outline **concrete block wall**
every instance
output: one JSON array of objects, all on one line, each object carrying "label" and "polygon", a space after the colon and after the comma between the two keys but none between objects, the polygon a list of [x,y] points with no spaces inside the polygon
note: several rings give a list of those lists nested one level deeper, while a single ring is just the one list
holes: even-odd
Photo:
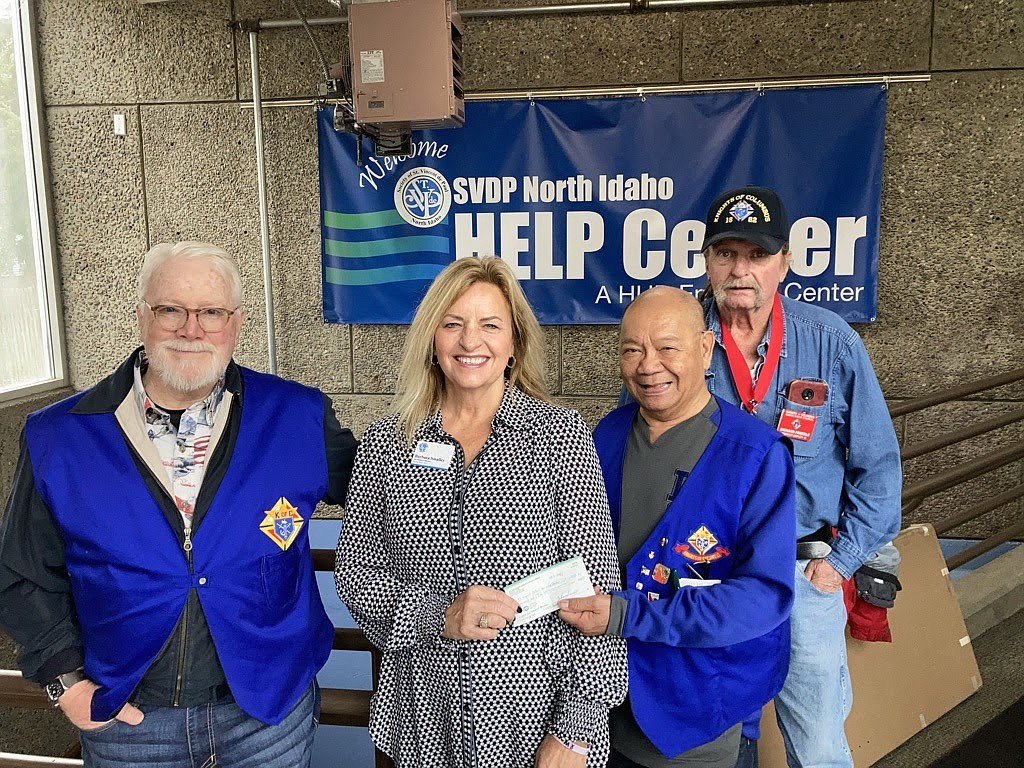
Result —
[{"label": "concrete block wall", "polygon": [[[584,14],[468,19],[465,32],[466,85],[470,91],[607,84],[694,83],[757,78],[931,72],[931,82],[891,85],[886,136],[878,322],[860,327],[887,397],[899,400],[1020,365],[1024,358],[1019,297],[1024,286],[1018,255],[1024,232],[1024,108],[1024,50],[1019,21],[1021,0],[842,0],[635,14]],[[141,254],[150,244],[169,239],[210,239],[238,254],[246,281],[248,318],[237,358],[258,368],[267,365],[253,132],[248,34],[230,27],[236,20],[295,18],[286,0],[183,0],[147,6],[132,0],[36,0],[72,386],[84,389],[108,371],[135,341],[131,283]],[[308,108],[273,108],[265,112],[270,222],[280,373],[320,387],[334,396],[341,417],[358,432],[390,406],[403,333],[401,327],[324,325],[320,315],[317,156],[314,115]],[[594,421],[611,407],[617,386],[613,328],[567,325],[546,329],[552,386],[559,399]],[[319,62],[302,29],[261,31],[258,39],[264,98],[309,96],[319,77]],[[1024,387],[1010,387],[981,399],[898,420],[901,437],[911,442],[1014,404]],[[1018,464],[925,505],[908,522],[936,518],[985,489],[1014,485],[1023,478]],[[908,479],[918,478],[985,450],[993,440],[984,438],[907,464]],[[313,28],[330,62],[346,56],[344,25]],[[960,531],[976,535],[993,530],[1021,511],[1015,503]],[[301,0],[299,7],[310,16],[338,15],[327,0]],[[461,9],[524,4],[521,0],[462,0]],[[128,136],[114,137],[110,123],[115,112],[128,115]]]}]

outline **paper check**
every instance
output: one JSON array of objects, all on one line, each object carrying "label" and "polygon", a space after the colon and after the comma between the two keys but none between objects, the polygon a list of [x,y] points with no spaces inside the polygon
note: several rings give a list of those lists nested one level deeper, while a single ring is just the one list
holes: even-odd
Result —
[{"label": "paper check", "polygon": [[514,626],[523,625],[556,610],[558,601],[562,599],[593,596],[594,590],[582,557],[578,556],[550,566],[505,587],[504,592],[518,602],[522,611],[515,619]]},{"label": "paper check", "polygon": [[706,587],[722,583],[720,580],[685,578],[679,578],[679,586]]}]

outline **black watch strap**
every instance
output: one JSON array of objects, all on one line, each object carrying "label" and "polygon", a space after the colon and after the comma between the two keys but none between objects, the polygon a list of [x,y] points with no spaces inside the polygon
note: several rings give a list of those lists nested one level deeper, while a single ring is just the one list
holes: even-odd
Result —
[{"label": "black watch strap", "polygon": [[56,706],[61,695],[76,683],[87,679],[82,668],[66,673],[62,674],[44,686],[44,690],[49,700]]}]

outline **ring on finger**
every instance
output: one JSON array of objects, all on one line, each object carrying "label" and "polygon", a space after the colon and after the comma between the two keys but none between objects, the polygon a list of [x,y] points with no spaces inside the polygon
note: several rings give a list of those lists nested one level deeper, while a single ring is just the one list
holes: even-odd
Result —
[{"label": "ring on finger", "polygon": [[478,624],[480,628],[484,628],[485,629],[489,627],[488,613],[481,614]]}]

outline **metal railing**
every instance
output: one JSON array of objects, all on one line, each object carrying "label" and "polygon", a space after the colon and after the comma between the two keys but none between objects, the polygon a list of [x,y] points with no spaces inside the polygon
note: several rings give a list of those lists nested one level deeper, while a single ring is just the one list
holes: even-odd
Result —
[{"label": "metal railing", "polygon": [[[904,486],[902,493],[902,511],[905,516],[916,510],[929,498],[1024,458],[1024,441],[1018,441]],[[893,419],[939,405],[960,400],[966,397],[1024,380],[1024,367],[998,375],[977,380],[918,398],[894,404],[888,409]],[[901,451],[901,458],[904,462],[997,430],[1024,421],[1024,408],[1019,408],[983,421],[975,422],[935,437],[905,446]],[[961,525],[1024,497],[1024,484],[1018,484],[933,523],[936,534],[941,536]],[[952,570],[1006,542],[1024,536],[1024,520],[1019,520],[980,542],[946,559],[948,569]]]}]

